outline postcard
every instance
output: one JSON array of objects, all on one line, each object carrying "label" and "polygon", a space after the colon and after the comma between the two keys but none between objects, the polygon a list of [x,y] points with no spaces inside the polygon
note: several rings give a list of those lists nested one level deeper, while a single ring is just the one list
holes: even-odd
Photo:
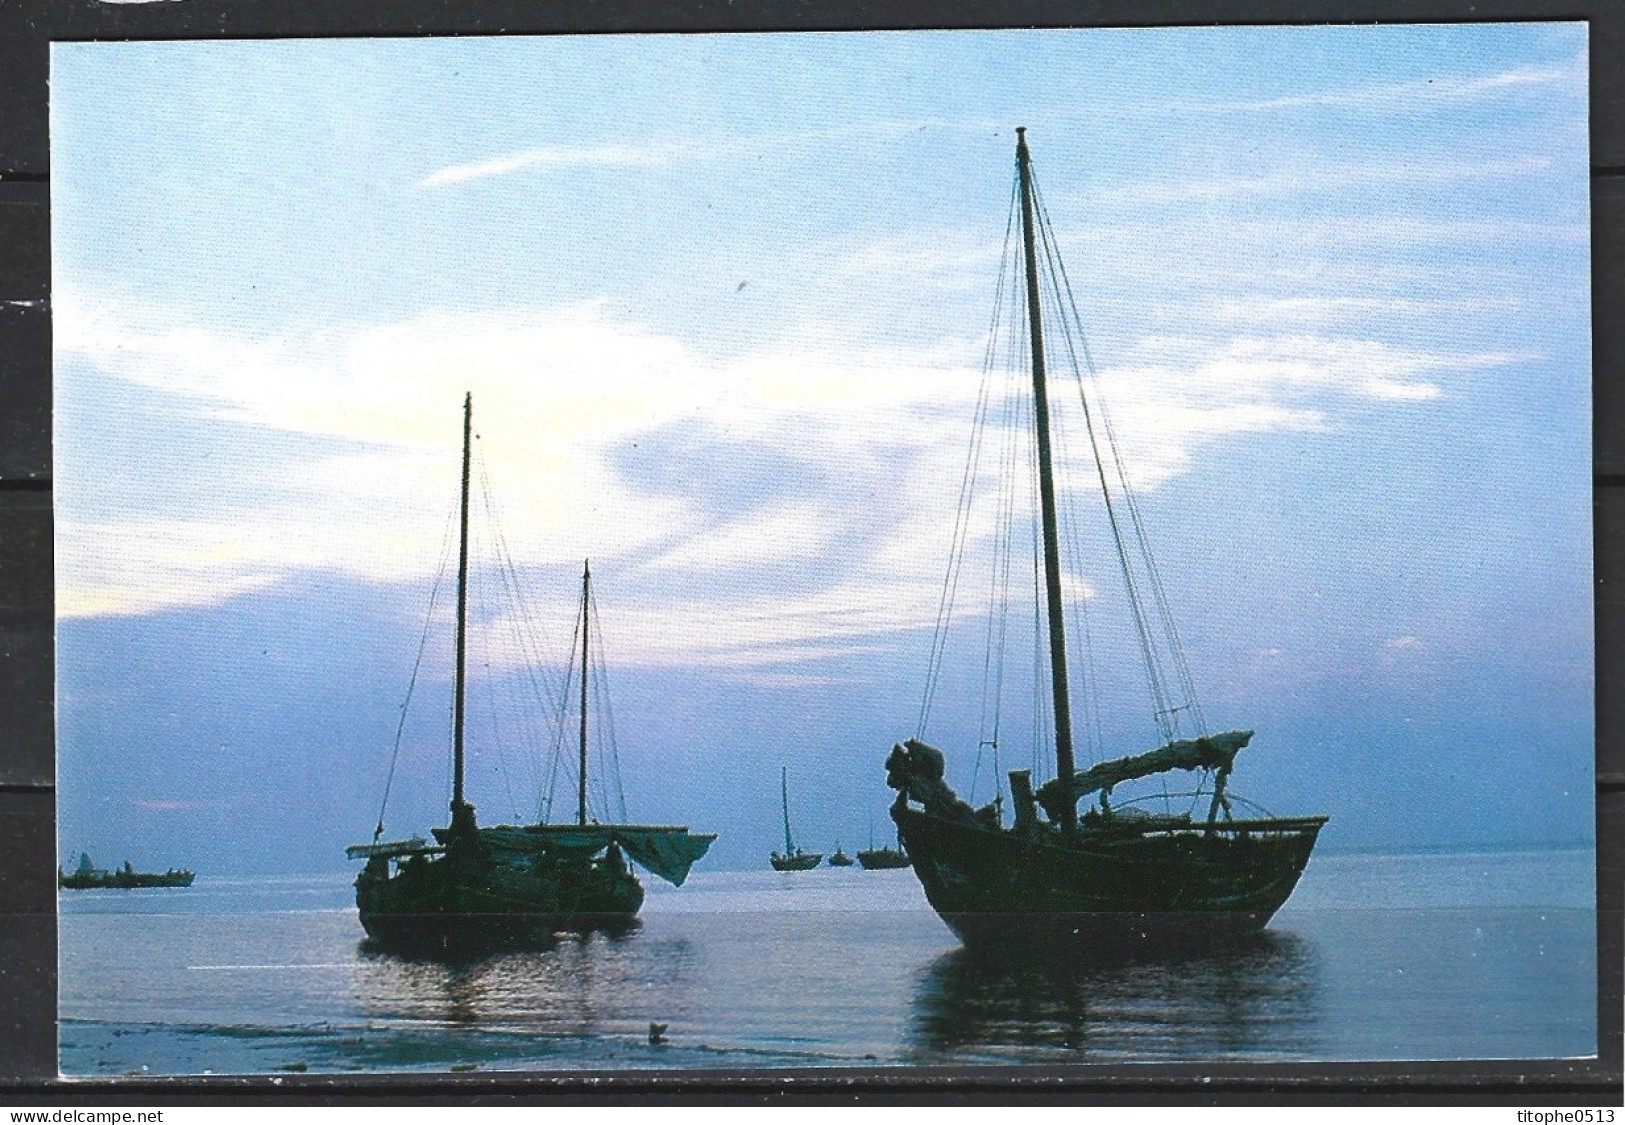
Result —
[{"label": "postcard", "polygon": [[1584,23],[55,43],[51,56],[61,1073],[70,1076],[419,1072],[487,1073],[1573,1058],[1597,1052],[1587,41]]}]

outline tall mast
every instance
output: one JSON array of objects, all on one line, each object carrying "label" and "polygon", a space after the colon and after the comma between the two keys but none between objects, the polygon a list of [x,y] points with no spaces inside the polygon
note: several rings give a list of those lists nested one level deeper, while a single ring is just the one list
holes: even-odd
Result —
[{"label": "tall mast", "polygon": [[461,480],[460,533],[456,635],[456,657],[454,687],[454,789],[452,807],[454,818],[464,804],[464,742],[466,618],[468,563],[472,396],[470,391],[465,397],[462,471]]},{"label": "tall mast", "polygon": [[1064,791],[1062,828],[1070,832],[1076,825],[1076,809],[1072,794],[1074,766],[1059,563],[1059,554],[1039,288],[1035,238],[1032,175],[1024,127],[1018,127],[1017,157],[1021,194],[1022,222],[1035,401],[1035,424],[1039,461],[1042,530],[1043,535],[1056,749],[1057,779]]},{"label": "tall mast", "polygon": [[578,824],[584,826],[587,822],[587,738],[589,611],[590,587],[590,560],[585,560],[583,577],[580,724],[578,786]]},{"label": "tall mast", "polygon": [[783,813],[785,834],[785,852],[787,856],[793,853],[793,847],[788,812],[787,789],[787,767],[781,767],[781,805]]}]

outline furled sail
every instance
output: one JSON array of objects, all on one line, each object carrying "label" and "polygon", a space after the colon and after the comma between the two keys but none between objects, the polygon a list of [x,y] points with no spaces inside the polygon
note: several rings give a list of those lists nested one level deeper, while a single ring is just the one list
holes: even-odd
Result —
[{"label": "furled sail", "polygon": [[[1141,754],[1106,761],[1074,774],[1072,795],[1075,800],[1097,791],[1107,791],[1120,782],[1179,769],[1188,770],[1202,768],[1213,769],[1227,775],[1238,752],[1248,744],[1254,732],[1250,730],[1234,730],[1197,738],[1173,740],[1154,750]],[[1056,815],[1054,807],[1066,799],[1059,779],[1054,779],[1040,787],[1037,793],[1038,800],[1052,816]]]}]

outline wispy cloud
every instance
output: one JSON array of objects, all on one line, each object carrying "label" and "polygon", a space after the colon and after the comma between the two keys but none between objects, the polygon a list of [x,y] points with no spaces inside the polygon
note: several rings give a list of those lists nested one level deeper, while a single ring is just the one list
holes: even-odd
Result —
[{"label": "wispy cloud", "polygon": [[1195,177],[1181,181],[1126,184],[1080,197],[1080,202],[1110,205],[1125,203],[1186,203],[1212,200],[1309,193],[1323,194],[1364,186],[1439,185],[1478,179],[1492,179],[1540,175],[1553,169],[1553,159],[1539,155],[1480,161],[1413,161],[1335,165],[1294,164],[1262,175],[1238,177]]},{"label": "wispy cloud", "polygon": [[1444,103],[1498,96],[1509,93],[1566,85],[1581,89],[1586,79],[1586,59],[1582,56],[1558,64],[1526,65],[1488,74],[1470,75],[1442,74],[1434,77],[1341,90],[1286,95],[1272,98],[1168,103],[1167,108],[1186,111],[1241,112],[1320,107],[1368,109],[1389,108],[1398,105],[1421,109],[1431,102]]},{"label": "wispy cloud", "polygon": [[419,181],[418,187],[439,187],[545,167],[626,166],[659,166],[684,160],[733,159],[760,154],[809,153],[815,144],[857,139],[884,140],[927,130],[981,132],[1000,127],[999,123],[969,120],[913,119],[894,121],[860,121],[830,128],[764,133],[749,136],[692,138],[669,141],[650,141],[586,146],[562,144],[548,144],[476,161],[441,167]]},{"label": "wispy cloud", "polygon": [[1254,296],[1223,299],[1208,306],[1209,313],[1216,319],[1251,325],[1285,322],[1295,324],[1336,322],[1376,314],[1388,318],[1425,319],[1514,313],[1522,306],[1518,298],[1485,296],[1442,298],[1381,297],[1342,295],[1338,296],[1300,296],[1284,297]]},{"label": "wispy cloud", "polygon": [[479,161],[444,167],[435,171],[420,181],[420,187],[436,187],[507,174],[535,167],[634,166],[649,166],[667,163],[688,151],[688,147],[680,144],[654,144],[639,146],[614,144],[593,146],[549,145]]}]

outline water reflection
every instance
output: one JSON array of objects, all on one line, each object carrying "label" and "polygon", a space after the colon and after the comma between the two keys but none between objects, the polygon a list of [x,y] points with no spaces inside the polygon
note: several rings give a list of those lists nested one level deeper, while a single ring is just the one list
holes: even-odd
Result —
[{"label": "water reflection", "polygon": [[[687,939],[644,939],[633,929],[610,932],[562,933],[526,949],[496,947],[483,950],[460,950],[453,954],[407,954],[362,942],[354,993],[359,1009],[372,1022],[394,1024],[427,1024],[551,1035],[579,1036],[647,1030],[651,996],[658,993],[664,1002],[689,992],[696,951]],[[669,1001],[658,1008],[669,1013]]]},{"label": "water reflection", "polygon": [[910,1031],[914,1061],[1081,1061],[1296,1057],[1313,1054],[1320,1020],[1319,969],[1313,945],[1291,934],[1266,931],[1226,950],[1196,955],[1099,963],[1010,957],[998,959],[957,949],[932,960],[918,975]]}]

